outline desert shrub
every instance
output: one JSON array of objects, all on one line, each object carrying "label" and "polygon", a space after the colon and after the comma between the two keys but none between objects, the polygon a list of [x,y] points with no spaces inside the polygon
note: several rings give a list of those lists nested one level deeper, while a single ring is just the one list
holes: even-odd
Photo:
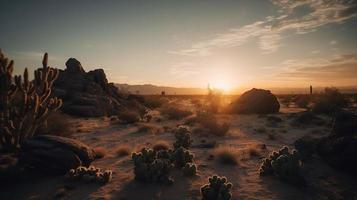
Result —
[{"label": "desert shrub", "polygon": [[132,148],[128,145],[121,145],[123,146],[119,146],[115,151],[117,156],[120,157],[127,156],[131,154],[131,150]]},{"label": "desert shrub", "polygon": [[197,122],[200,124],[210,132],[208,133],[218,136],[224,136],[228,133],[230,126],[230,124],[226,122],[222,123],[219,123],[217,119],[214,115],[213,113],[205,111],[201,111],[197,112]]},{"label": "desert shrub", "polygon": [[192,115],[192,113],[191,111],[180,108],[180,106],[175,104],[165,104],[167,105],[162,106],[159,110],[161,114],[167,117],[172,120],[179,120],[189,116],[190,115]]},{"label": "desert shrub", "polygon": [[232,195],[230,191],[232,188],[232,183],[226,181],[228,180],[224,177],[219,177],[215,175],[215,176],[209,178],[209,184],[207,184],[201,187],[201,191],[202,199],[205,200],[230,200],[232,197]]},{"label": "desert shrub", "polygon": [[263,150],[266,150],[266,145],[264,144],[252,144],[248,146],[245,151],[246,151],[247,154],[252,157],[253,155],[253,157],[257,157],[261,156]]},{"label": "desert shrub", "polygon": [[229,147],[219,147],[215,149],[214,152],[215,157],[217,157],[219,162],[223,164],[234,165],[238,165],[239,161],[238,160],[238,153],[236,149]]},{"label": "desert shrub", "polygon": [[88,167],[88,168],[82,166],[78,167],[79,168],[69,170],[69,171],[66,176],[68,179],[73,180],[83,180],[87,182],[96,182],[105,184],[106,183],[110,182],[112,178],[112,172],[111,170],[107,170],[103,171],[99,168],[97,168],[93,166]]},{"label": "desert shrub", "polygon": [[94,148],[95,159],[99,159],[105,157],[106,153],[107,155],[107,150],[103,147],[96,147],[98,148]]},{"label": "desert shrub", "polygon": [[137,132],[141,133],[145,133],[158,134],[163,132],[164,131],[163,128],[157,125],[149,124],[141,124],[138,126],[138,130]]},{"label": "desert shrub", "polygon": [[180,168],[184,167],[187,163],[192,163],[193,161],[194,155],[188,150],[182,147],[180,147],[172,151],[172,154],[171,159],[175,166],[175,167]]},{"label": "desert shrub", "polygon": [[296,126],[305,125],[321,125],[325,122],[319,116],[312,112],[308,111],[304,112],[302,112],[298,114],[296,118],[292,121],[292,125]]},{"label": "desert shrub", "polygon": [[189,147],[193,141],[191,138],[191,132],[188,127],[184,126],[179,126],[175,131],[175,138],[176,140],[174,144],[173,144],[175,149],[179,148],[180,147],[189,148]]},{"label": "desert shrub", "polygon": [[261,176],[272,175],[276,176],[282,180],[298,186],[305,185],[305,180],[301,173],[302,162],[301,162],[299,154],[294,150],[290,153],[288,147],[282,147],[279,151],[275,151],[270,154],[269,157],[264,159],[262,163],[259,171]]},{"label": "desert shrub", "polygon": [[155,151],[168,150],[170,146],[168,142],[167,141],[159,140],[158,142],[157,140],[153,146],[153,150]]},{"label": "desert shrub", "polygon": [[22,141],[34,135],[36,131],[37,127],[41,126],[46,119],[48,114],[56,110],[61,107],[62,101],[54,96],[54,98],[50,97],[52,91],[51,88],[55,80],[58,76],[59,70],[48,67],[48,54],[45,53],[42,63],[43,67],[34,71],[34,80],[30,82],[27,67],[24,71],[23,76],[17,76],[13,77],[14,63],[6,58],[0,50],[0,149],[7,151],[15,151],[20,148]]},{"label": "desert shrub", "polygon": [[72,133],[70,121],[68,118],[68,116],[59,111],[55,111],[50,113],[45,123],[41,124],[37,129],[35,134],[38,135],[55,135],[67,137],[71,135]]},{"label": "desert shrub", "polygon": [[330,114],[336,113],[348,105],[348,103],[344,96],[339,92],[337,88],[325,88],[324,92],[320,94],[317,95],[315,99],[315,103],[312,108],[313,112],[319,113]]},{"label": "desert shrub", "polygon": [[222,91],[215,89],[208,88],[208,93],[206,101],[205,109],[210,112],[214,113],[218,113],[221,106],[222,98]]},{"label": "desert shrub", "polygon": [[[142,149],[140,152],[132,154],[132,159],[134,162],[135,167],[134,168],[135,179],[140,181],[149,182],[153,182],[167,184],[172,184],[174,180],[169,177],[170,168],[172,167],[170,160],[165,156],[158,156],[158,153],[151,149]],[[162,155],[164,151],[160,151]],[[166,154],[168,154],[167,151]]]},{"label": "desert shrub", "polygon": [[163,105],[168,103],[169,101],[166,97],[158,96],[149,96],[145,97],[144,105],[149,108],[151,109],[155,109],[161,107]]},{"label": "desert shrub", "polygon": [[300,108],[308,108],[308,106],[310,102],[310,96],[306,95],[300,95],[296,97],[295,104]]},{"label": "desert shrub", "polygon": [[118,118],[121,120],[119,121],[130,124],[132,123],[139,122],[140,120],[140,116],[138,112],[126,110],[118,114]]}]

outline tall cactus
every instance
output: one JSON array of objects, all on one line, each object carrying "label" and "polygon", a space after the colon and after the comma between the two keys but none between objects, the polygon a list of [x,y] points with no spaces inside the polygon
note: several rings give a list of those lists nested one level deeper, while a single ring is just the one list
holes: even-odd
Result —
[{"label": "tall cactus", "polygon": [[19,148],[23,140],[33,136],[38,126],[42,125],[45,122],[49,112],[57,110],[62,104],[62,100],[55,97],[54,98],[50,97],[51,93],[51,88],[58,75],[58,70],[48,66],[48,55],[46,52],[42,62],[43,68],[34,71],[34,80],[30,82],[27,67],[24,71],[23,76],[12,76],[13,70],[14,62],[7,59],[0,50],[0,149],[9,151],[13,151]]}]

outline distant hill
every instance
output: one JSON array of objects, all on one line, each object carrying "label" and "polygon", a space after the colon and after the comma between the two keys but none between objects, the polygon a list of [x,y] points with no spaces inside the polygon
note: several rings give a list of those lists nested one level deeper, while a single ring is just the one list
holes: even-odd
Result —
[{"label": "distant hill", "polygon": [[139,85],[119,84],[115,84],[120,90],[128,92],[134,94],[138,93],[139,94],[147,95],[152,94],[161,94],[162,90],[163,92],[164,90],[167,95],[175,95],[173,94],[182,95],[205,94],[207,94],[207,89],[205,88],[181,88],[162,86],[157,86],[149,84]]},{"label": "distant hill", "polygon": [[[134,94],[141,94],[145,95],[156,94],[161,94],[162,90],[168,95],[175,95],[173,94],[182,95],[194,95],[207,94],[207,88],[184,88],[176,87],[158,86],[150,84],[137,85],[121,84],[114,84],[122,91]],[[272,91],[272,93],[279,94],[300,94],[309,93],[309,85],[305,88],[262,88],[264,89],[268,89]],[[357,93],[357,86],[345,86],[337,88],[344,93]],[[238,88],[229,92],[228,94],[240,94],[252,88]],[[313,91],[314,93],[322,91],[325,87],[313,87]]]}]

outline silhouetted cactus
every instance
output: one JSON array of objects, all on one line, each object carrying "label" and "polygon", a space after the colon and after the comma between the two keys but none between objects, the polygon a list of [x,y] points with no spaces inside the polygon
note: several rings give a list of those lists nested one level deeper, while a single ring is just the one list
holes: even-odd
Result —
[{"label": "silhouetted cactus", "polygon": [[62,105],[62,101],[55,97],[51,99],[51,88],[54,81],[58,76],[58,70],[48,67],[48,54],[45,53],[42,63],[43,67],[35,71],[34,74],[35,79],[32,81],[29,80],[29,76],[27,68],[24,70],[23,77],[19,76],[13,77],[12,72],[13,73],[14,62],[7,59],[0,50],[0,142],[1,148],[8,151],[12,151],[19,148],[23,140],[34,135],[37,127],[45,123],[49,112],[57,110]]},{"label": "silhouetted cactus", "polygon": [[169,173],[172,165],[169,159],[169,154],[163,150],[159,152],[156,152],[151,149],[147,149],[143,148],[140,152],[132,154],[132,159],[134,162],[135,167],[134,168],[135,179],[140,181],[151,182],[161,183],[168,184],[172,184],[174,180],[169,177]]},{"label": "silhouetted cactus", "polygon": [[193,161],[194,155],[189,151],[182,147],[176,149],[172,152],[171,161],[174,163],[175,167],[180,168],[184,167],[187,163],[192,163]]},{"label": "silhouetted cactus", "polygon": [[191,138],[191,133],[188,127],[184,126],[180,126],[176,129],[175,134],[175,136],[176,140],[174,144],[173,144],[175,149],[182,147],[186,148],[186,149],[190,146],[193,141]]},{"label": "silhouetted cactus", "polygon": [[88,167],[88,168],[82,166],[78,167],[79,168],[69,170],[69,171],[66,176],[67,176],[68,179],[77,180],[83,180],[87,182],[97,182],[105,184],[106,183],[110,182],[112,178],[112,172],[111,170],[107,170],[103,171],[99,168],[97,168],[93,166]]},{"label": "silhouetted cactus", "polygon": [[262,163],[260,169],[260,175],[263,176],[270,175],[274,175],[278,177],[283,180],[298,186],[305,185],[305,180],[301,173],[301,168],[302,164],[298,152],[294,149],[290,154],[289,148],[285,146],[277,152],[275,151],[270,154],[269,158],[265,158]]},{"label": "silhouetted cactus", "polygon": [[212,176],[214,177],[209,178],[209,184],[205,185],[202,188],[201,186],[201,191],[202,199],[205,200],[230,200],[232,197],[232,195],[230,191],[233,185],[229,182],[226,181],[228,180],[224,177]]},{"label": "silhouetted cactus", "polygon": [[187,176],[192,176],[196,175],[197,171],[197,166],[195,164],[191,163],[186,163],[184,167],[182,169],[184,175]]}]

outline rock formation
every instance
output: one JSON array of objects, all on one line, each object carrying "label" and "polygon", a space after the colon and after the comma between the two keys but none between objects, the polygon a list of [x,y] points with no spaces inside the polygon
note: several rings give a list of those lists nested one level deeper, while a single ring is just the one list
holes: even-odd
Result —
[{"label": "rock formation", "polygon": [[230,109],[232,113],[245,114],[264,114],[275,113],[279,112],[280,106],[280,105],[276,97],[268,90],[258,89],[254,88],[250,90],[245,92],[235,101],[231,104],[231,109]]},{"label": "rock formation", "polygon": [[66,63],[66,70],[60,70],[58,79],[53,84],[54,95],[62,99],[64,103],[61,109],[67,114],[85,117],[95,117],[109,115],[114,115],[125,109],[143,109],[140,103],[134,103],[130,101],[123,95],[118,92],[118,90],[113,83],[109,84],[103,69],[97,69],[86,73],[79,61],[74,58],[70,58]]}]

